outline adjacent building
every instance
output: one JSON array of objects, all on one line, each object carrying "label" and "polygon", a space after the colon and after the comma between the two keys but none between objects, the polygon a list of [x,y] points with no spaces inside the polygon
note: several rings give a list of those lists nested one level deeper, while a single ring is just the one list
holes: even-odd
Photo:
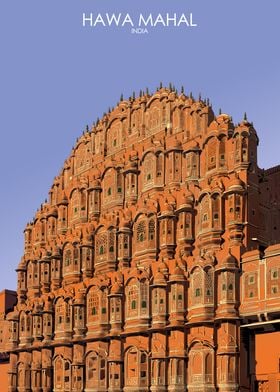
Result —
[{"label": "adjacent building", "polygon": [[8,391],[8,382],[9,360],[8,346],[10,335],[10,323],[7,319],[7,314],[12,311],[14,306],[16,305],[17,299],[17,292],[10,290],[4,290],[0,292],[0,388],[1,392]]},{"label": "adjacent building", "polygon": [[[76,144],[50,189],[48,202],[43,203],[25,230],[25,251],[17,269],[18,279],[17,304],[8,316],[10,331],[7,347],[10,356],[9,379],[9,392],[50,392],[83,391],[87,392],[186,391],[278,391],[280,383],[279,363],[280,355],[280,288],[279,284],[280,264],[280,167],[263,170],[257,164],[258,137],[252,123],[246,119],[235,125],[228,114],[215,115],[208,102],[161,86],[153,95],[141,93],[121,102],[92,126],[87,128]],[[264,351],[270,344],[269,357],[264,361]]]}]

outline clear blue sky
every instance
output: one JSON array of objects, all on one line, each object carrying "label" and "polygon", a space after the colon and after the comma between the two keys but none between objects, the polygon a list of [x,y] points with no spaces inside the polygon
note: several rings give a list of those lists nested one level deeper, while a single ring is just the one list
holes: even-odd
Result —
[{"label": "clear blue sky", "polygon": [[[58,174],[76,139],[85,127],[118,101],[122,92],[126,97],[148,86],[152,91],[162,82],[167,85],[170,81],[178,88],[184,84],[186,93],[192,91],[196,98],[201,91],[202,97],[209,97],[216,112],[220,108],[233,116],[234,122],[239,122],[246,110],[249,120],[253,121],[260,137],[259,164],[262,168],[279,164],[280,56],[280,26],[279,22],[280,0],[261,1],[257,0],[184,0],[123,1],[109,0],[2,0],[0,7],[1,58],[0,65],[0,104],[1,143],[0,166],[1,174],[0,197],[1,224],[0,229],[0,288],[16,288],[16,275],[14,271],[23,252],[23,228],[47,196],[54,176]],[[149,34],[141,35],[131,34],[129,29],[82,28],[82,12],[116,12],[129,13],[133,16],[142,13],[193,13],[198,28],[163,28],[149,29]]]}]

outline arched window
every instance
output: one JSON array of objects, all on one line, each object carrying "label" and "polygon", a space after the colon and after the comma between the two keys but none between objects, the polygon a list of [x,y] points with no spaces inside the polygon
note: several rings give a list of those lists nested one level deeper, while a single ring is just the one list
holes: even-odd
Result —
[{"label": "arched window", "polygon": [[107,388],[107,360],[102,352],[96,353],[98,352],[92,352],[87,355],[86,360],[86,389],[95,388]]},{"label": "arched window", "polygon": [[57,336],[58,337],[59,337],[58,333],[61,332],[70,332],[72,327],[71,317],[71,308],[68,300],[64,300],[63,298],[59,298],[56,303],[55,308],[55,332]]},{"label": "arched window", "polygon": [[156,176],[157,178],[161,178],[163,176],[164,164],[163,166],[164,158],[164,157],[162,153],[161,153],[157,155],[156,160]]},{"label": "arched window", "polygon": [[126,320],[133,319],[144,317],[145,319],[149,313],[149,283],[146,279],[141,281],[135,280],[137,279],[133,279],[129,281],[129,282],[126,288]]},{"label": "arched window", "polygon": [[236,164],[241,162],[241,143],[240,136],[238,133],[235,137],[235,152],[234,156],[235,158],[235,162]]},{"label": "arched window", "polygon": [[114,322],[120,322],[122,317],[121,311],[122,309],[121,299],[118,297],[112,297],[110,300],[110,319],[111,323]]},{"label": "arched window", "polygon": [[234,272],[229,271],[225,271],[221,273],[220,282],[221,280],[221,289],[220,294],[221,302],[235,302],[235,287],[234,289],[235,283],[235,276]]},{"label": "arched window", "polygon": [[73,258],[74,270],[79,271],[80,269],[80,260],[79,249],[76,247],[74,247],[73,254]]},{"label": "arched window", "polygon": [[95,264],[98,264],[98,262],[102,262],[105,257],[107,252],[108,244],[108,236],[105,230],[103,229],[99,231],[98,232],[95,237]]},{"label": "arched window", "polygon": [[149,241],[151,241],[155,239],[155,223],[154,219],[150,219],[148,227],[148,237]]},{"label": "arched window", "polygon": [[70,391],[71,389],[71,364],[69,360],[65,360],[65,359],[61,357],[57,357],[54,362],[54,389],[63,392]]},{"label": "arched window", "polygon": [[170,296],[169,295],[170,301],[169,300],[170,309],[170,313],[175,312],[179,312],[184,310],[184,286],[181,284],[177,283],[173,283],[171,287]]},{"label": "arched window", "polygon": [[139,243],[146,241],[146,222],[144,221],[142,221],[138,223],[136,233],[137,231],[137,242],[141,242]]},{"label": "arched window", "polygon": [[72,268],[72,248],[68,247],[66,248],[65,248],[63,253],[64,253],[63,271],[63,275],[67,274],[67,273],[71,272]]},{"label": "arched window", "polygon": [[87,319],[89,323],[97,323],[99,322],[100,304],[99,291],[96,287],[92,287],[89,291],[87,295]]},{"label": "arched window", "polygon": [[143,163],[142,162],[143,168],[143,173],[142,171],[143,178],[142,176],[143,182],[143,187],[145,188],[149,188],[153,186],[154,184],[155,178],[156,160],[156,156],[152,153],[148,153],[145,157]]},{"label": "arched window", "polygon": [[160,124],[160,113],[158,108],[156,107],[151,107],[149,114],[150,121],[149,122],[149,127],[152,132],[155,132],[159,126]]},{"label": "arched window", "polygon": [[212,196],[212,227],[215,228],[220,228],[220,198],[218,194],[216,194]]},{"label": "arched window", "polygon": [[76,188],[72,193],[71,198],[71,206],[72,220],[74,220],[78,218],[80,214],[80,197],[79,192]]},{"label": "arched window", "polygon": [[185,157],[186,163],[186,176],[185,174],[186,179],[198,178],[199,160],[199,155],[197,152],[191,151],[186,154],[186,159]]},{"label": "arched window", "polygon": [[137,220],[134,225],[133,232],[133,251],[134,255],[141,255],[145,253],[151,257],[155,257],[154,256],[157,251],[156,240],[157,231],[156,233],[156,220],[154,215],[147,216],[143,214]]},{"label": "arched window", "polygon": [[117,173],[116,185],[117,187],[117,196],[118,196],[122,195],[123,189],[123,175],[120,171],[120,169]]},{"label": "arched window", "polygon": [[17,378],[18,378],[17,382],[17,386],[23,390],[29,390],[31,386],[30,367],[30,366],[22,362],[18,364],[17,371]]},{"label": "arched window", "polygon": [[139,110],[135,110],[132,112],[131,119],[131,133],[135,133],[139,131],[140,119],[140,112]]},{"label": "arched window", "polygon": [[216,168],[217,161],[216,156],[217,158],[217,139],[213,138],[212,138],[208,141],[207,148],[207,170],[212,170]]},{"label": "arched window", "polygon": [[166,311],[166,289],[163,287],[155,287],[157,288],[153,288],[152,295],[153,293],[152,308],[152,312],[153,316],[157,316],[159,314],[165,313]]},{"label": "arched window", "polygon": [[108,241],[109,259],[114,259],[116,255],[115,237],[116,237],[114,232],[112,228],[108,230]]},{"label": "arched window", "polygon": [[243,137],[242,140],[242,162],[247,162],[248,160],[248,141],[246,137]]},{"label": "arched window", "polygon": [[189,385],[196,385],[199,383],[208,384],[212,384],[214,380],[213,375],[214,369],[213,367],[214,351],[212,347],[198,343],[196,343],[191,349],[189,353],[189,364],[190,362],[189,371]]},{"label": "arched window", "polygon": [[80,195],[80,214],[81,218],[86,218],[87,214],[87,193],[85,189],[82,189]]},{"label": "arched window", "polygon": [[213,295],[214,285],[213,276],[214,278],[213,269],[211,268],[207,268],[204,273],[204,288],[205,286],[204,293],[204,297],[205,303],[213,304]]},{"label": "arched window", "polygon": [[226,166],[226,137],[224,137],[220,140],[219,145],[219,167],[222,168]]},{"label": "arched window", "polygon": [[32,332],[32,327],[31,329],[32,323],[32,317],[30,313],[27,313],[23,311],[20,314],[20,326],[19,337],[20,343],[29,343],[31,342]]},{"label": "arched window", "polygon": [[121,122],[118,120],[114,120],[107,132],[107,154],[111,154],[117,151],[121,146],[122,139],[121,130]]},{"label": "arched window", "polygon": [[200,211],[201,229],[202,231],[206,230],[210,228],[210,206],[209,195],[205,195],[202,199],[200,205]]},{"label": "arched window", "polygon": [[96,331],[96,325],[102,325],[107,324],[108,320],[108,303],[107,292],[106,288],[104,289],[100,289],[97,287],[93,286],[89,291],[87,295],[87,322],[88,327],[93,326],[92,332]]},{"label": "arched window", "polygon": [[205,271],[197,267],[191,274],[191,283],[192,293],[191,297],[193,306],[201,305],[206,304],[213,304],[213,300],[214,292],[213,294],[214,286],[214,276],[213,269],[208,267]]},{"label": "arched window", "polygon": [[97,232],[95,236],[95,270],[99,272],[107,272],[110,270],[115,270],[116,266],[117,258],[116,235],[116,229],[112,227],[108,229],[101,227]]},{"label": "arched window", "polygon": [[138,388],[148,386],[149,379],[148,378],[148,357],[147,353],[132,346],[125,354],[125,387],[133,386],[134,388]]},{"label": "arched window", "polygon": [[141,308],[141,314],[146,314],[148,310],[148,294],[149,286],[146,281],[142,281],[141,283],[140,281],[140,290]]},{"label": "arched window", "polygon": [[129,285],[128,289],[127,290],[127,297],[126,295],[127,303],[127,317],[129,318],[138,316],[138,309],[139,295],[138,286],[137,282],[134,283]]},{"label": "arched window", "polygon": [[115,192],[116,180],[116,170],[113,168],[111,168],[106,171],[104,175],[102,189],[103,187],[103,203],[105,206],[114,202],[115,194],[118,192]]}]

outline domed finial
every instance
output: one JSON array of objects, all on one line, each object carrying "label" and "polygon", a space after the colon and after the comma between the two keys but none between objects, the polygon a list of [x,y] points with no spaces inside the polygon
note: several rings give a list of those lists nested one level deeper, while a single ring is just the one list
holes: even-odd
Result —
[{"label": "domed finial", "polygon": [[181,86],[181,93],[184,94],[184,86]]},{"label": "domed finial", "polygon": [[245,121],[247,121],[247,113],[245,111],[243,119]]}]

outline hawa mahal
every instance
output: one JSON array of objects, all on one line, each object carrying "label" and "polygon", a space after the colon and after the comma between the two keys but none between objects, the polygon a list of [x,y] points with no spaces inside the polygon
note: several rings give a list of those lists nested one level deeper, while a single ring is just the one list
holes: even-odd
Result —
[{"label": "hawa mahal", "polygon": [[[8,392],[88,392],[187,391],[191,392],[280,391],[280,166],[264,170],[257,165],[258,137],[253,125],[246,117],[236,125],[228,114],[215,115],[209,102],[161,86],[154,94],[142,93],[121,101],[91,127],[86,129],[75,145],[51,187],[48,200],[40,206],[33,220],[26,225],[24,254],[17,268],[17,303],[7,312],[6,302],[0,298],[1,369],[5,368]],[[7,289],[0,295],[9,296]]]}]

